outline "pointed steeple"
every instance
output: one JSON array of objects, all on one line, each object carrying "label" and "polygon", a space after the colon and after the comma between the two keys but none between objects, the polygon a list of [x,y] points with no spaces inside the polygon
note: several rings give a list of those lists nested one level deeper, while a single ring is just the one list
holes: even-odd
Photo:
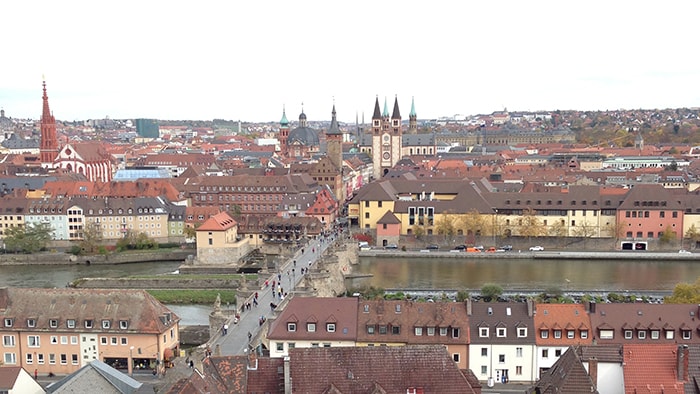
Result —
[{"label": "pointed steeple", "polygon": [[284,127],[288,126],[289,122],[286,116],[286,112],[284,104],[283,106],[283,113],[281,121],[280,119],[280,124],[283,128]]},{"label": "pointed steeple", "polygon": [[393,110],[392,119],[400,119],[401,117],[398,104],[398,99],[396,94]]},{"label": "pointed steeple", "polygon": [[40,143],[40,155],[42,167],[47,168],[51,168],[58,154],[58,144],[55,119],[50,110],[49,106],[45,79],[42,84],[43,86],[43,104],[40,131],[41,140]]},{"label": "pointed steeple", "polygon": [[414,101],[414,97],[412,97],[411,108],[409,115],[409,117],[413,117],[417,116],[416,114]]},{"label": "pointed steeple", "polygon": [[307,117],[305,113],[304,114],[303,103],[302,101],[302,111],[300,115],[299,114],[299,119],[300,127],[307,127]]},{"label": "pointed steeple", "polygon": [[50,111],[47,93],[46,84],[45,79],[42,83],[43,87],[43,98],[42,96],[43,102],[42,121],[44,120],[51,121],[55,121],[52,119],[50,119],[52,116]]},{"label": "pointed steeple", "polygon": [[372,119],[381,119],[381,114],[378,100],[378,96],[377,95],[375,102],[374,111]]},{"label": "pointed steeple", "polygon": [[336,113],[335,104],[333,104],[332,115],[332,117],[330,125],[328,130],[326,134],[329,135],[342,135],[342,133],[339,128],[336,116]]},{"label": "pointed steeple", "polygon": [[389,114],[387,100],[385,96],[384,108],[382,113],[382,117],[389,117]]}]

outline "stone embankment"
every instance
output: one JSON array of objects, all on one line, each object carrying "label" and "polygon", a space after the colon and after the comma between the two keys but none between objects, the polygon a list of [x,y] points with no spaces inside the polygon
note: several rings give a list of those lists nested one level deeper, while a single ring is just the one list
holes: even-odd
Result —
[{"label": "stone embankment", "polygon": [[235,278],[199,278],[195,279],[187,278],[182,278],[177,275],[164,275],[163,278],[83,278],[77,280],[72,283],[72,287],[85,288],[112,289],[237,289],[241,287],[242,280]]},{"label": "stone embankment", "polygon": [[345,281],[345,276],[351,274],[353,265],[357,264],[358,259],[357,250],[357,246],[355,242],[343,242],[342,240],[336,242],[328,248],[317,262],[315,269],[312,268],[309,273],[300,284],[296,291],[298,293],[308,292],[314,296],[323,297],[334,297],[342,294],[346,292]]},{"label": "stone embankment", "polygon": [[102,255],[96,255],[76,256],[71,254],[54,252],[50,253],[20,254],[4,254],[0,255],[0,265],[60,265],[83,264],[89,265],[94,264],[119,264],[149,262],[168,261],[185,261],[189,255],[196,254],[196,251],[191,249],[177,249],[173,250],[113,253]]},{"label": "stone embankment", "polygon": [[490,253],[485,252],[439,251],[426,250],[416,251],[386,250],[374,249],[359,252],[359,257],[388,257],[421,258],[448,258],[471,259],[577,259],[584,260],[588,259],[609,260],[642,260],[665,261],[695,261],[700,260],[700,253],[681,253],[636,251],[582,252],[548,251],[539,251],[535,252],[527,251],[502,252]]}]

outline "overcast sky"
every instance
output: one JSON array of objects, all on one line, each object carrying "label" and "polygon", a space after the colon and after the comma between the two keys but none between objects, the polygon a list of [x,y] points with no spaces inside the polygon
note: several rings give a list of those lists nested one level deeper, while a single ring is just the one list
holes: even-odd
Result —
[{"label": "overcast sky", "polygon": [[354,122],[356,114],[371,119],[375,96],[392,104],[397,94],[403,118],[407,118],[413,96],[419,119],[493,112],[505,108],[511,111],[571,109],[596,110],[628,108],[667,108],[700,106],[699,1],[438,1],[384,1],[380,0],[326,1],[129,1],[27,1],[3,2],[0,27],[0,105],[10,117],[39,119],[41,112],[41,80],[45,75],[52,112],[63,121],[101,118],[224,119],[250,121],[279,121],[284,105],[289,119],[295,121],[303,108],[309,120],[329,120],[334,99],[340,121]]}]

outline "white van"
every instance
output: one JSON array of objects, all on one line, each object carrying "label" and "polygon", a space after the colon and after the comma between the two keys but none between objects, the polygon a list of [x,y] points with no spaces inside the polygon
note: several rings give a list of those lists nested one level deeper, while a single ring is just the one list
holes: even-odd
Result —
[{"label": "white van", "polygon": [[368,242],[362,241],[363,242],[358,242],[358,248],[362,251],[371,250],[370,246]]}]

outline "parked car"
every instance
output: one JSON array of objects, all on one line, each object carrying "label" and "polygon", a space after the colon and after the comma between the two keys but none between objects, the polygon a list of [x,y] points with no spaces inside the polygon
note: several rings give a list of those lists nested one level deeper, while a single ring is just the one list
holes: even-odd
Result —
[{"label": "parked car", "polygon": [[398,249],[398,245],[396,244],[388,244],[383,248],[388,249]]},{"label": "parked car", "polygon": [[685,250],[682,249],[677,253],[682,254],[692,254],[692,252]]},{"label": "parked car", "polygon": [[435,244],[431,244],[427,246],[426,249],[431,250],[439,250],[439,245]]},{"label": "parked car", "polygon": [[456,250],[463,251],[467,249],[467,246],[465,245],[458,245],[453,249]]},{"label": "parked car", "polygon": [[529,248],[529,251],[544,251],[544,247],[540,246],[533,246]]},{"label": "parked car", "polygon": [[486,251],[486,252],[491,253],[493,253],[497,251],[498,250],[494,247],[489,247]]},{"label": "parked car", "polygon": [[478,251],[482,251],[484,250],[484,246],[482,245],[476,245],[478,246],[474,246],[474,248],[480,250]]},{"label": "parked car", "polygon": [[512,251],[513,248],[512,245],[504,245],[499,248],[500,249],[504,251]]}]

